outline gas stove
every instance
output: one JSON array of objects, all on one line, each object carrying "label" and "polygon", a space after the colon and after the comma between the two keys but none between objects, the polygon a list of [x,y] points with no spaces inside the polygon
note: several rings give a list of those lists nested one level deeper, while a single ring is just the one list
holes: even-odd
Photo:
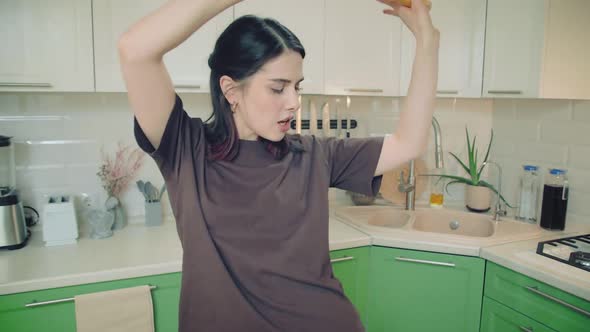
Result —
[{"label": "gas stove", "polygon": [[564,263],[590,272],[590,234],[581,235],[540,242],[538,244],[536,253]]}]

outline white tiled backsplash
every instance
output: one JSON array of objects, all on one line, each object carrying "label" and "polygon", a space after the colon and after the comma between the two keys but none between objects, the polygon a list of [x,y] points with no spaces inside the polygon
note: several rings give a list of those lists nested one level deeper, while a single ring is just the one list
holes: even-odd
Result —
[{"label": "white tiled backsplash", "polygon": [[544,179],[549,168],[567,168],[570,185],[570,192],[567,216],[567,222],[581,222],[590,223],[590,209],[587,205],[590,199],[590,101],[513,99],[515,100],[494,100],[493,125],[497,139],[493,151],[494,158],[503,166],[503,191],[511,202],[516,202],[518,187],[518,180],[523,164],[534,164],[542,167],[541,175]]},{"label": "white tiled backsplash", "polygon": [[[67,193],[76,194],[79,217],[84,209],[86,196],[93,207],[102,207],[106,199],[106,193],[102,188],[97,174],[100,161],[100,150],[103,146],[106,153],[113,155],[119,141],[125,144],[137,147],[133,135],[133,117],[128,108],[126,93],[20,93],[16,94],[0,93],[0,135],[12,136],[15,143],[17,174],[17,186],[24,204],[41,209],[45,194]],[[136,178],[122,198],[126,213],[131,217],[144,214],[144,200],[135,183]],[[137,179],[149,180],[159,189],[163,183],[163,179],[153,160],[146,154],[144,164],[138,175]],[[193,116],[207,116],[207,112],[196,112],[209,102],[208,95],[191,94],[183,96],[189,106],[189,113]],[[170,205],[165,194],[163,198],[165,215],[171,215]]]},{"label": "white tiled backsplash", "polygon": [[[112,154],[118,141],[136,146],[133,136],[132,115],[128,108],[126,93],[0,93],[0,135],[14,136],[16,144],[17,184],[25,204],[40,208],[44,194],[64,192],[72,193],[78,196],[78,205],[82,206],[81,193],[87,193],[93,203],[102,205],[106,198],[97,176],[101,147]],[[465,126],[477,137],[481,151],[487,143],[493,123],[495,130],[494,158],[503,165],[506,196],[512,200],[515,196],[517,176],[521,162],[536,161],[542,166],[564,166],[569,168],[573,185],[569,213],[575,217],[588,216],[590,210],[582,211],[582,200],[590,198],[590,191],[582,186],[590,183],[590,144],[581,136],[590,131],[590,104],[565,101],[524,101],[477,99],[438,99],[435,115],[441,124],[447,173],[462,174],[456,162],[450,158],[448,152],[455,152],[462,159],[466,158]],[[365,137],[371,135],[381,135],[392,132],[399,116],[400,98],[352,97],[351,109],[360,127],[352,130],[352,137]],[[194,117],[208,118],[210,114],[210,100],[208,94],[181,94],[188,113]],[[128,216],[138,216],[144,213],[143,198],[133,183],[122,199]],[[150,181],[158,187],[164,182],[153,160],[148,155],[138,177]],[[308,102],[310,98],[316,103],[320,119],[320,105],[329,100],[333,120],[336,112],[336,97],[316,96],[304,96],[303,101],[303,119],[309,119]],[[463,186],[451,186],[447,201],[463,201]],[[428,150],[424,157],[429,168],[434,167],[432,138]],[[331,188],[330,199],[347,199],[341,190]],[[172,215],[166,194],[163,197],[165,215]],[[340,98],[339,109],[344,110],[344,98]],[[418,199],[426,200],[428,192]]]}]

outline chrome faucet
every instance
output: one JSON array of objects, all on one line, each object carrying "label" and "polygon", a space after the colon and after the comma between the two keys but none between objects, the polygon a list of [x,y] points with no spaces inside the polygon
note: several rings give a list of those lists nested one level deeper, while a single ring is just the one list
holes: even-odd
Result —
[{"label": "chrome faucet", "polygon": [[[409,173],[407,181],[404,178],[404,174],[403,170],[400,174],[398,189],[398,191],[402,192],[406,194],[406,210],[415,210],[415,164],[414,160],[410,160],[409,165]],[[432,120],[432,126],[434,131],[435,157],[436,168],[444,168],[444,162],[442,144],[442,138],[440,126],[436,118],[433,115]]]},{"label": "chrome faucet", "polygon": [[502,170],[500,165],[495,162],[491,161],[487,161],[482,164],[484,165],[491,164],[495,165],[498,169],[499,172],[498,177],[498,186],[496,203],[494,207],[493,216],[493,220],[498,221],[502,220],[500,218],[501,216],[505,216],[507,215],[507,211],[503,207],[501,197],[502,175]]}]

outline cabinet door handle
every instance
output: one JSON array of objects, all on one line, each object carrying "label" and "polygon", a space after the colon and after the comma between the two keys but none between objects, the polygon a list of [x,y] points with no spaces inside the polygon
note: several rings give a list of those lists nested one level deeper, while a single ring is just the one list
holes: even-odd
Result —
[{"label": "cabinet door handle", "polygon": [[537,286],[525,286],[526,289],[540,296],[557,303],[566,307],[587,317],[590,317],[590,312],[587,311],[570,304],[562,300],[545,293],[539,290]]},{"label": "cabinet door handle", "polygon": [[335,263],[339,262],[346,261],[354,260],[355,258],[352,256],[344,256],[344,257],[332,259],[330,261],[331,263]]},{"label": "cabinet door handle", "polygon": [[32,82],[28,83],[5,82],[0,82],[0,86],[5,87],[52,87],[52,84],[50,83],[36,83]]},{"label": "cabinet door handle", "polygon": [[457,94],[460,92],[456,90],[437,90],[436,93],[439,94]]},{"label": "cabinet door handle", "polygon": [[174,84],[174,87],[177,88],[195,89],[201,89],[201,86],[196,84]]},{"label": "cabinet door handle", "polygon": [[534,332],[532,327],[529,327],[519,326],[519,329],[524,332]]},{"label": "cabinet door handle", "polygon": [[455,267],[455,263],[450,263],[433,261],[425,260],[415,259],[400,257],[395,257],[395,260],[399,261],[410,262],[416,263],[433,265],[451,267]]},{"label": "cabinet door handle", "polygon": [[345,90],[349,92],[362,93],[383,93],[383,90],[381,89],[375,89],[357,88],[351,88]]},{"label": "cabinet door handle", "polygon": [[505,94],[514,95],[518,95],[522,94],[522,91],[516,90],[490,90],[489,89],[488,94]]},{"label": "cabinet door handle", "polygon": [[[60,299],[47,301],[39,302],[32,302],[25,305],[25,307],[29,307],[28,308],[46,305],[60,303],[72,301],[74,301],[74,298],[63,298],[65,299]],[[152,290],[157,288],[157,286],[149,285],[150,289]]]}]

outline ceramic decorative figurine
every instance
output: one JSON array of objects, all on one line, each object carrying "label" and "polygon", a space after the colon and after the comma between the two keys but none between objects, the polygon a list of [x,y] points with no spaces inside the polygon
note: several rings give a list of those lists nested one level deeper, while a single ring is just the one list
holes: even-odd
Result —
[{"label": "ceramic decorative figurine", "polygon": [[94,239],[98,239],[107,238],[113,235],[111,228],[114,222],[114,214],[111,212],[97,209],[93,209],[87,212],[87,219],[91,227],[90,230],[90,238]]}]

